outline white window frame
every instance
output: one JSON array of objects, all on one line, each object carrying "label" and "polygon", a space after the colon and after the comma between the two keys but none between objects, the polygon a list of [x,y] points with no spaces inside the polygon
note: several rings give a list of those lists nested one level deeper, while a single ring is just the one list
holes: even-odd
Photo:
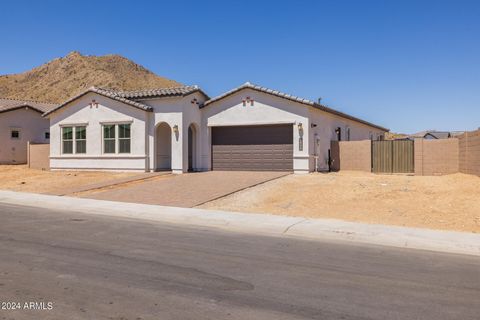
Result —
[{"label": "white window frame", "polygon": [[[61,147],[60,145],[61,154],[64,155],[73,155],[77,154],[82,155],[87,154],[87,140],[88,142],[87,135],[88,125],[86,124],[68,124],[64,125],[60,125],[60,141]],[[76,142],[77,142],[76,135],[76,128],[79,127],[85,127],[86,135],[85,134],[85,139],[80,139],[80,141],[85,141],[85,152],[81,153],[77,153]],[[65,153],[64,150],[64,146],[63,129],[66,128],[72,128],[72,140],[68,140],[68,141],[72,141],[72,153]]]},{"label": "white window frame", "polygon": [[[100,123],[101,127],[101,153],[104,155],[127,155],[132,154],[132,143],[133,121],[121,121],[117,122],[102,122]],[[130,152],[126,153],[124,152],[120,153],[120,146],[119,129],[119,125],[123,125],[126,124],[130,125]],[[105,150],[104,126],[114,126],[115,138],[115,152],[113,153],[106,153]]]},{"label": "white window frame", "polygon": [[[87,126],[81,125],[74,127],[74,153],[77,154],[87,154]],[[81,128],[79,127],[84,127],[85,129],[85,139],[77,139],[77,128]],[[85,152],[83,152],[81,153],[77,152],[77,142],[80,141],[85,141]]]},{"label": "white window frame", "polygon": [[[64,155],[70,155],[75,153],[74,151],[75,146],[74,139],[74,133],[75,127],[73,126],[61,126],[60,129],[60,134],[61,140],[60,138],[61,148],[61,154]],[[63,130],[66,128],[71,128],[72,130],[72,138],[71,140],[69,139],[65,141],[73,142],[72,143],[72,152],[70,153],[66,153],[64,150],[64,142],[65,142],[63,135]]]},{"label": "white window frame", "polygon": [[[118,152],[120,154],[131,154],[132,140],[132,124],[130,123],[118,123],[120,124],[116,124],[116,136]],[[120,125],[129,125],[130,127],[130,134],[129,138],[120,138],[120,128],[119,130]],[[120,141],[122,140],[126,140],[128,139],[129,141],[129,152],[120,152]]]}]

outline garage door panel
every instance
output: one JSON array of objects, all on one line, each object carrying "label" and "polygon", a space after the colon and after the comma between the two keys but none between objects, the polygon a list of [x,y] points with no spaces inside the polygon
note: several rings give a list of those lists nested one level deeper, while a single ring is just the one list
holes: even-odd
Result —
[{"label": "garage door panel", "polygon": [[293,170],[293,130],[292,125],[277,125],[275,126],[257,126],[235,127],[227,127],[213,128],[212,133],[212,166],[213,170],[262,170],[289,171]]}]

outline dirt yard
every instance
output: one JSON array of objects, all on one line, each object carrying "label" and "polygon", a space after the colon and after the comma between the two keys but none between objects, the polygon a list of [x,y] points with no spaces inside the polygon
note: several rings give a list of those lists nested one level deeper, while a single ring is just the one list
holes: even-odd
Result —
[{"label": "dirt yard", "polygon": [[388,224],[403,226],[475,232],[480,232],[480,178],[475,176],[460,174],[444,176],[414,176],[378,175],[356,172],[343,172],[339,173],[298,175],[290,175],[231,195],[200,206],[202,208],[247,212],[266,213],[317,218],[330,218],[371,223]]},{"label": "dirt yard", "polygon": [[0,165],[0,190],[7,190],[38,193],[49,194],[60,194],[76,188],[97,183],[138,175],[140,173],[125,173],[103,172],[93,172],[53,171],[46,171],[30,169],[25,165]]}]

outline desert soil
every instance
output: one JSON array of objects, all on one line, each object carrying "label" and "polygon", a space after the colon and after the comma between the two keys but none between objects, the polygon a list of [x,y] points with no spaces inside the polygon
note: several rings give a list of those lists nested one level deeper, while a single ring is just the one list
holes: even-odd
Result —
[{"label": "desert soil", "polygon": [[480,177],[462,174],[456,174],[444,176],[427,176],[377,175],[368,173],[352,172],[343,172],[339,173],[298,175],[291,175],[250,188],[203,205],[199,208],[259,213],[267,213],[314,218],[330,218],[371,223],[472,232],[480,232]]},{"label": "desert soil", "polygon": [[61,193],[67,190],[78,187],[129,177],[140,174],[138,173],[97,172],[56,171],[45,171],[27,168],[26,165],[0,165],[0,189],[25,192],[30,192],[48,194],[54,194]]}]

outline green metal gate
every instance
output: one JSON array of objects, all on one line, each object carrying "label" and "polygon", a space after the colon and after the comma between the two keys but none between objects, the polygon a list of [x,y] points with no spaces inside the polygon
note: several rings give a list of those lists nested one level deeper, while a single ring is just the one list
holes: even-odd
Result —
[{"label": "green metal gate", "polygon": [[408,140],[393,140],[391,141],[372,141],[372,172],[377,173],[414,173],[414,141]]}]

